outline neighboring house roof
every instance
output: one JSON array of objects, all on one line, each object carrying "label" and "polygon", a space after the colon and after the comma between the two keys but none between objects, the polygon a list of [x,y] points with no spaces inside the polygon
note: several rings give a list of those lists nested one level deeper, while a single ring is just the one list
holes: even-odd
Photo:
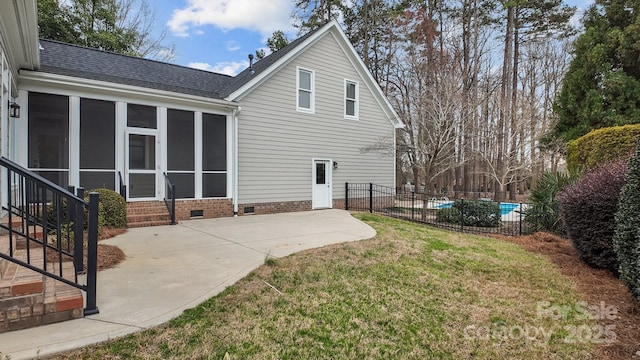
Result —
[{"label": "neighboring house roof", "polygon": [[283,48],[256,62],[235,77],[147,59],[128,56],[106,51],[48,40],[41,40],[40,67],[41,72],[154,89],[210,98],[220,100],[237,101],[271,76],[327,33],[333,34],[347,56],[372,92],[386,115],[395,127],[401,127],[402,123],[368,70],[336,21],[332,21],[309,33],[295,40]]}]

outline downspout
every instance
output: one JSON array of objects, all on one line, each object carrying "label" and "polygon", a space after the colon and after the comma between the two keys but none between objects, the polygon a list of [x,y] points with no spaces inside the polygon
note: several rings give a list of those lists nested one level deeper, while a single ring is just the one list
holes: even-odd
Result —
[{"label": "downspout", "polygon": [[239,171],[238,154],[238,115],[242,110],[240,106],[233,109],[232,113],[233,129],[233,183],[232,188],[233,205],[234,217],[237,217],[239,212],[238,201],[238,175]]}]

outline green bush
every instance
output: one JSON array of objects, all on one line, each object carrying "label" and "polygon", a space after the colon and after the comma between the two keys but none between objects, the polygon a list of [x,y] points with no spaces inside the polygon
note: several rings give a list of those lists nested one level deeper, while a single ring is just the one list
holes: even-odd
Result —
[{"label": "green bush", "polygon": [[501,219],[501,213],[499,203],[489,201],[475,200],[464,200],[455,200],[451,208],[439,209],[436,214],[436,221],[457,224],[464,224],[464,226],[479,227],[499,227]]},{"label": "green bush", "polygon": [[613,239],[613,247],[619,262],[619,277],[626,284],[636,301],[640,302],[640,146],[638,146],[635,154],[629,164],[627,172],[625,176],[625,183],[621,191],[617,212],[615,216],[615,231]]},{"label": "green bush", "polygon": [[464,226],[485,227],[496,227],[500,226],[501,216],[500,204],[496,202],[479,200],[456,200],[453,205],[454,208],[458,208],[463,213]]},{"label": "green bush", "polygon": [[545,172],[531,191],[529,198],[530,205],[525,211],[525,221],[533,232],[540,231],[545,231],[557,234],[563,236],[565,234],[560,213],[560,208],[556,196],[560,192],[567,186],[576,181],[575,177],[567,174],[555,172]]},{"label": "green bush", "polygon": [[85,201],[89,201],[89,195],[91,192],[95,192],[99,193],[99,222],[101,226],[117,228],[125,228],[127,225],[127,217],[126,202],[120,194],[112,190],[101,188],[85,192]]},{"label": "green bush", "polygon": [[567,166],[570,172],[575,173],[582,171],[587,171],[595,168],[602,164],[607,163],[614,162],[621,159],[628,159],[634,151],[637,144],[640,139],[640,124],[634,124],[632,125],[618,126],[598,129],[594,130],[583,136],[575,140],[571,141],[567,144]]},{"label": "green bush", "polygon": [[460,212],[458,209],[454,208],[444,208],[442,209],[438,209],[436,213],[436,220],[437,222],[441,222],[455,224],[460,224]]}]

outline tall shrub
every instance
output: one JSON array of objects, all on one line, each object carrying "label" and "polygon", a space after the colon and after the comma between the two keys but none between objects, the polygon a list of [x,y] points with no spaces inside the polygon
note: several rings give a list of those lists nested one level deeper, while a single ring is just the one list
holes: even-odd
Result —
[{"label": "tall shrub", "polygon": [[603,128],[594,130],[583,136],[567,143],[567,166],[570,172],[575,173],[580,171],[593,169],[605,163],[609,163],[617,161],[621,159],[627,159],[634,153],[636,145],[640,139],[640,124],[632,124],[634,125],[616,126]]},{"label": "tall shrub", "polygon": [[571,239],[581,258],[592,267],[608,269],[617,273],[618,269],[617,257],[613,249],[613,236],[615,228],[615,219],[620,191],[624,183],[624,175],[626,171],[626,165],[623,161],[602,166],[588,173],[575,183],[569,186],[557,196],[563,219],[563,223],[567,236]]},{"label": "tall shrub", "polygon": [[85,196],[85,200],[89,200],[89,193],[94,192],[99,192],[99,211],[101,219],[101,224],[107,227],[124,228],[127,226],[127,217],[126,202],[122,196],[113,190],[101,188],[92,190],[86,192]]},{"label": "tall shrub", "polygon": [[625,184],[622,189],[617,212],[615,218],[616,226],[613,241],[613,246],[619,262],[619,275],[621,280],[626,284],[636,301],[640,302],[640,146],[639,146],[630,162],[625,178]]},{"label": "tall shrub", "polygon": [[545,231],[554,233],[560,235],[565,235],[561,218],[559,205],[556,198],[558,193],[575,181],[575,177],[568,174],[553,172],[545,172],[532,190],[528,200],[532,204],[526,209],[524,220],[532,231]]}]

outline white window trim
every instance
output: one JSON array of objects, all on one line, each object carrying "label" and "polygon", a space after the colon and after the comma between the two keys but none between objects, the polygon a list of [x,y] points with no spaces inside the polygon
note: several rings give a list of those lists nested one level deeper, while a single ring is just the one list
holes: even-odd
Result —
[{"label": "white window trim", "polygon": [[[343,85],[344,93],[343,103],[344,111],[344,118],[348,120],[359,120],[359,84],[357,81],[346,79],[344,79],[344,87]],[[347,84],[355,84],[355,99],[351,99],[347,97]],[[353,100],[355,104],[354,105],[354,115],[347,115],[347,100]]]},{"label": "white window trim", "polygon": [[[297,67],[296,74],[296,94],[295,92],[296,100],[296,107],[298,112],[308,113],[313,114],[315,113],[315,71],[301,67]],[[307,91],[307,89],[300,89],[300,75],[301,71],[308,72],[311,76],[310,102],[310,108],[300,107],[300,102],[299,91],[302,90]]]}]

